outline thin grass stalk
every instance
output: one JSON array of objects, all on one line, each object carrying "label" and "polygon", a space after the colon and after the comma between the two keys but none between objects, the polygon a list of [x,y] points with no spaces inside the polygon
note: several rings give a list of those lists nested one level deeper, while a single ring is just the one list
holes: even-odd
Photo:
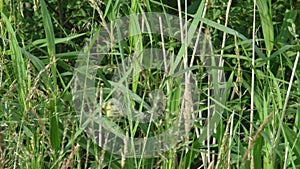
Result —
[{"label": "thin grass stalk", "polygon": [[[207,96],[208,94],[207,105],[208,109],[207,112],[208,110],[207,119],[207,126],[208,130],[206,131],[207,133],[206,132],[207,137],[206,142],[207,140],[207,149],[206,158],[208,166],[208,168],[210,168],[209,165],[211,163],[210,156],[210,130],[209,130],[211,125],[210,121],[210,117],[212,116],[211,110],[210,106],[211,107],[210,103],[211,101],[210,99],[211,95],[210,90],[211,92],[211,77],[209,74],[208,79],[208,83],[207,81],[208,87],[208,91]],[[206,33],[208,32],[206,29]]]},{"label": "thin grass stalk", "polygon": [[289,153],[288,149],[289,150],[288,146],[285,146],[285,150],[284,161],[283,169],[286,169],[287,168],[288,156],[288,151]]},{"label": "thin grass stalk", "polygon": [[[204,17],[205,19],[207,8],[208,10],[208,4],[209,0],[206,0],[202,2],[205,2],[204,5],[203,11],[201,15],[203,19]],[[206,153],[201,152],[201,154],[203,162],[204,169],[208,168],[207,167],[207,158]],[[201,21],[200,24],[199,33],[199,37],[202,30],[203,25],[203,21]],[[205,61],[205,60],[203,57],[199,59],[202,61],[203,64]],[[199,112],[199,117],[202,118],[202,114],[203,113]],[[203,134],[203,130],[200,130],[200,133]],[[202,143],[203,146],[205,143],[205,139]],[[202,123],[203,122],[199,123],[202,124]],[[205,36],[204,38],[206,38]],[[209,108],[209,105],[208,106]],[[208,127],[209,129],[209,126]]]},{"label": "thin grass stalk", "polygon": [[184,35],[183,32],[184,34],[183,28],[182,17],[181,2],[180,0],[177,0],[178,12],[179,19],[180,29],[180,38],[181,42],[184,42]]},{"label": "thin grass stalk", "polygon": [[[249,149],[252,144],[253,123],[254,105],[254,93],[255,75],[255,70],[254,72],[255,64],[255,39],[256,34],[255,34],[256,16],[256,0],[254,0],[253,3],[253,21],[252,40],[252,62],[251,79],[251,93],[250,118],[249,136],[249,142],[248,147]],[[251,152],[249,151],[248,155],[248,159],[252,160],[251,161],[250,168],[254,168],[253,159]]]},{"label": "thin grass stalk", "polygon": [[[218,78],[219,80],[218,74],[218,70],[214,70],[214,68],[212,68],[211,73],[212,74],[208,76],[208,119],[207,124],[208,122],[207,129],[208,127],[207,134],[207,142],[208,152],[207,154],[209,167],[207,168],[214,168],[214,151],[210,152],[210,147],[211,143],[210,142],[212,133],[209,132],[211,132],[216,133],[216,130],[217,124],[213,122],[212,124],[212,117],[214,117],[215,113],[220,113],[215,111],[217,111],[217,108],[214,106],[213,108],[209,108],[211,107],[211,102],[214,102],[212,103],[217,104],[212,97],[213,96],[218,98],[220,93],[218,92],[219,88],[215,88],[217,87],[219,83]],[[212,57],[208,59],[211,60],[211,65],[209,65],[213,67],[218,66],[214,63],[216,63],[216,59],[214,55],[212,41],[211,43],[211,38],[210,33],[208,28],[207,27],[205,34],[205,38],[207,39],[209,55],[210,54]],[[212,137],[212,144],[215,144],[216,142],[216,138],[214,137]],[[211,94],[211,89],[213,89],[213,91]],[[212,128],[212,130],[210,130],[210,125]]]},{"label": "thin grass stalk", "polygon": [[[203,22],[200,22],[200,25],[198,30],[197,37],[195,42],[194,47],[191,58],[190,65],[188,66],[192,67],[193,65],[193,64],[197,50],[198,50],[198,44],[200,40],[200,38],[202,34]],[[204,6],[203,12],[202,13],[202,17],[205,17],[207,6],[203,5],[204,4],[202,3],[206,1],[203,1],[200,5],[199,8],[200,9]],[[201,128],[199,132],[197,127],[196,129],[195,127],[196,133],[197,138],[199,138],[200,133],[202,133],[202,129]],[[198,114],[198,115],[200,119],[202,118],[202,114],[200,110]],[[202,63],[204,63],[204,59],[200,58]],[[200,125],[202,125],[202,121],[200,121]]]},{"label": "thin grass stalk", "polygon": [[[225,20],[224,26],[227,27],[229,18],[229,14],[232,1],[233,0],[228,0],[227,7],[226,11]],[[224,49],[226,42],[226,37],[227,33],[225,32],[223,32],[223,36],[221,48],[221,59],[224,53]]]},{"label": "thin grass stalk", "polygon": [[[102,167],[103,162],[105,153],[105,152],[104,148],[101,152],[99,159],[98,158],[99,167]],[[101,134],[100,133],[103,133],[102,128],[101,124],[100,126],[99,124],[99,132],[98,139],[99,137],[99,143],[102,143],[103,142],[102,138],[103,139]],[[99,102],[101,106],[103,102],[103,89],[101,85],[100,89],[100,93]],[[102,116],[102,110],[100,107],[99,115],[100,119]]]},{"label": "thin grass stalk", "polygon": [[234,116],[235,112],[233,110],[231,117],[231,119],[230,124],[231,122],[230,129],[229,143],[228,147],[229,147],[227,158],[228,158],[227,161],[227,165],[228,169],[230,169],[231,154],[231,149],[233,137],[233,132],[234,120]]},{"label": "thin grass stalk", "polygon": [[[190,122],[189,115],[188,115],[190,111],[189,108],[192,107],[188,104],[190,104],[190,95],[189,80],[188,75],[189,74],[185,73],[185,84],[183,100],[181,109],[181,113],[182,111],[184,116],[185,130],[185,137],[184,137],[186,142],[188,141],[189,123]],[[181,42],[183,42],[183,56],[182,56],[184,64],[184,69],[186,69],[188,68],[187,53],[187,47],[189,43],[189,39],[187,39],[188,37],[187,28],[184,28],[185,24],[186,26],[186,20],[184,20],[185,23],[183,23],[181,4],[180,0],[177,1],[179,18],[180,26],[180,30]],[[187,153],[188,149],[187,145],[185,145],[186,147],[186,151]]]},{"label": "thin grass stalk", "polygon": [[[202,21],[200,24],[200,26],[198,30],[197,36],[194,47],[191,58],[190,65],[188,66],[192,67],[193,65],[193,64],[197,50],[198,50],[198,43],[199,43],[202,31],[201,32],[203,23]],[[202,129],[200,129],[200,132],[198,128],[195,128],[196,136],[197,138],[201,137],[199,136],[201,132],[202,134]],[[202,120],[202,114],[200,110],[198,114],[200,120],[201,118]],[[200,125],[202,125],[202,121],[200,121]],[[202,63],[204,63],[204,60],[201,60]],[[191,117],[194,118],[194,117],[195,116]],[[192,115],[194,115],[193,113]]]},{"label": "thin grass stalk", "polygon": [[[163,28],[161,17],[159,17],[160,30],[162,45],[163,58],[164,66],[164,71],[165,75],[169,74],[169,71],[167,63],[167,59],[165,45],[164,39]],[[167,93],[171,92],[170,91],[170,84],[171,83],[167,82]],[[172,63],[171,62],[170,64],[170,70],[171,68]],[[170,61],[172,62],[174,60]]]}]

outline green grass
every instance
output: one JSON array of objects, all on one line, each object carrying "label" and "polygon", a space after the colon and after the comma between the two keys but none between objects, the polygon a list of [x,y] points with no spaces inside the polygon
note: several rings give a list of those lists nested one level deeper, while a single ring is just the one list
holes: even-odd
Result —
[{"label": "green grass", "polygon": [[[300,137],[299,133],[300,125],[299,41],[299,1],[251,1],[235,2],[220,0],[202,1],[198,0],[186,1],[167,1],[163,0],[127,1],[78,1],[66,2],[59,0],[22,2],[21,0],[11,1],[0,0],[0,38],[0,168],[64,168],[196,168],[300,168]],[[90,61],[95,58],[87,53],[98,43],[96,33],[110,29],[111,22],[120,17],[143,12],[159,12],[176,16],[193,26],[186,29],[178,23],[177,39],[171,36],[174,23],[170,19],[164,24],[156,24],[157,33],[141,33],[141,27],[134,18],[129,19],[128,37],[113,45],[102,53],[103,58],[96,67]],[[86,130],[82,127],[86,125],[99,127],[102,123],[105,132],[109,129],[127,144],[137,143],[133,138],[148,139],[169,129],[176,124],[181,124],[180,133],[181,141],[167,151],[151,156],[147,156],[147,150],[144,146],[118,150],[121,154],[112,154],[105,146],[118,146],[115,142],[102,140],[104,144],[101,148],[93,137],[98,128]],[[118,92],[123,92],[123,99],[127,101],[125,107],[128,111],[133,107],[137,110],[150,112],[151,100],[151,91],[161,89],[165,95],[165,108],[162,113],[163,120],[150,123],[143,123],[124,118],[109,119],[101,107],[113,97],[122,98]],[[163,61],[159,64],[165,70],[143,68],[138,61],[149,61],[148,54],[141,52],[150,47],[164,50],[168,52],[151,51]],[[81,116],[88,109],[106,118],[96,120]],[[220,91],[218,63],[223,67],[226,83],[221,85],[226,89]],[[76,86],[80,81],[84,85],[89,84],[90,77],[85,76],[86,71],[94,73],[96,78],[92,86]],[[188,44],[192,41],[200,43],[201,49],[193,48],[187,49],[180,41]],[[197,85],[188,89],[188,73],[193,73]],[[199,101],[192,113],[188,113],[190,101],[195,98]],[[154,21],[149,20],[145,25],[144,30],[150,30]],[[116,38],[125,32],[124,29],[111,35]],[[133,59],[129,67],[124,67],[128,58]],[[209,69],[202,65],[210,62],[214,68]],[[122,73],[118,81],[114,80],[115,73]],[[205,60],[206,54],[216,56],[209,60]],[[207,118],[213,113],[217,114],[207,122]],[[176,119],[183,112],[181,121]],[[224,62],[219,63],[218,58],[222,58]],[[128,69],[117,71],[119,67]],[[181,86],[180,76],[184,79]],[[218,126],[211,125],[216,121]],[[187,124],[193,120],[192,126]],[[215,107],[210,107],[213,102]]]}]

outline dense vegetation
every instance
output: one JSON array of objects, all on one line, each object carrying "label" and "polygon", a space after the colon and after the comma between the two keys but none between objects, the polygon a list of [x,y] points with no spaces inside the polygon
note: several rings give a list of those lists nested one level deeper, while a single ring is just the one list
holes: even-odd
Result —
[{"label": "dense vegetation", "polygon": [[[286,168],[300,168],[300,73],[299,64],[300,43],[299,39],[300,21],[300,2],[296,0],[247,0],[243,1],[207,0],[145,0],[141,1],[133,0],[87,0],[83,1],[77,0],[68,1],[58,0],[0,0],[0,29],[1,35],[0,54],[0,168],[148,168]],[[223,102],[219,100],[211,100],[208,93],[216,81],[210,81],[200,57],[193,60],[193,49],[190,48],[180,55],[182,44],[177,40],[171,37],[148,33],[129,37],[110,49],[98,67],[95,84],[97,88],[97,99],[104,103],[109,101],[115,88],[112,84],[114,73],[126,56],[132,55],[137,51],[151,47],[163,49],[177,57],[183,65],[185,61],[191,62],[190,69],[179,69],[178,74],[185,74],[187,70],[195,74],[196,83],[199,90],[200,105],[191,114],[196,117],[190,130],[184,134],[182,141],[167,151],[153,157],[117,155],[103,149],[97,145],[95,139],[88,136],[89,132],[83,130],[73,93],[76,82],[76,67],[80,64],[78,60],[81,52],[93,45],[95,35],[113,20],[124,16],[146,12],[159,12],[176,16],[199,27],[204,37],[202,43],[210,49],[214,48],[214,55],[224,60],[223,67],[226,84]],[[166,96],[162,105],[168,107],[160,113],[166,115],[164,120],[148,125],[123,118],[110,119],[103,107],[103,113],[110,127],[118,134],[120,129],[128,132],[130,137],[147,138],[168,128],[174,115],[170,111],[181,112],[179,101],[185,100],[176,89],[180,88],[175,78],[165,77],[162,71],[155,69],[145,69],[132,79],[125,90],[131,91],[137,97],[129,97],[132,106],[141,110],[146,110],[144,104],[157,95],[149,95],[149,92],[161,87]],[[207,124],[205,122],[210,110],[216,111],[217,106],[223,108],[217,127],[208,131],[203,140],[199,134]],[[215,109],[209,107],[211,102],[215,102]],[[198,33],[192,33],[194,38]],[[183,34],[182,28],[179,34]],[[208,53],[212,55],[211,49]],[[202,118],[198,118],[200,113]]]}]

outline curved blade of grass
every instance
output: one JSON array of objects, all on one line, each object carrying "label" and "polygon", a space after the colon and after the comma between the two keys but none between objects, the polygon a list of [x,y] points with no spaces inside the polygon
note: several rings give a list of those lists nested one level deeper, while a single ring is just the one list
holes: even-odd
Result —
[{"label": "curved blade of grass", "polygon": [[[23,123],[25,118],[25,115],[27,111],[26,96],[26,82],[25,80],[26,76],[26,72],[25,65],[20,46],[19,47],[15,32],[9,20],[4,13],[3,14],[1,10],[1,19],[3,23],[5,23],[6,28],[9,35],[9,44],[11,52],[11,57],[13,68],[14,66],[13,70],[16,76],[17,80],[18,88],[17,86],[19,106],[21,107],[21,114],[24,116],[20,125],[20,132],[19,132],[17,140],[20,141],[21,139],[21,132],[24,127]],[[14,159],[14,165],[16,165],[17,160],[18,162],[19,157],[15,156]],[[19,144],[17,144],[16,151],[15,153],[19,153]],[[27,134],[29,133],[24,133]]]},{"label": "curved blade of grass", "polygon": [[25,97],[26,93],[26,81],[25,83],[26,75],[26,71],[22,54],[20,46],[19,47],[15,32],[13,29],[12,25],[11,25],[9,20],[4,13],[1,12],[1,17],[2,19],[6,25],[7,30],[9,34],[9,39],[10,39],[9,43],[11,51],[11,57],[14,68],[13,70],[14,70],[17,77],[18,87],[18,92],[19,96],[18,97],[20,105],[22,106],[23,112],[26,112],[27,108],[26,107]]},{"label": "curved blade of grass", "polygon": [[[80,34],[76,34],[68,37],[60,38],[54,38],[54,44],[65,43],[66,43],[71,40],[82,36],[85,35],[86,35],[86,33],[82,33]],[[48,45],[48,39],[41,39],[37,40],[31,43],[35,46],[40,45],[39,47],[44,47]]]},{"label": "curved blade of grass", "polygon": [[[210,26],[223,32],[226,32],[228,34],[232,34],[230,35],[236,36],[244,41],[249,41],[249,45],[251,44],[251,40],[250,42],[249,39],[242,34],[233,29],[230,28],[213,21],[206,18],[198,17],[196,18],[198,19],[202,22]],[[256,46],[255,47],[255,51],[258,55],[258,56],[266,61],[267,59],[267,58],[263,52]]]}]

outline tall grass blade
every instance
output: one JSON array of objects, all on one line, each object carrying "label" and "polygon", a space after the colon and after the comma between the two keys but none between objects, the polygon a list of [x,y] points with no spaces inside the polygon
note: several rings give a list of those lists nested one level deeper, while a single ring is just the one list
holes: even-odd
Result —
[{"label": "tall grass blade", "polygon": [[53,90],[50,102],[50,109],[52,113],[50,117],[51,118],[50,123],[50,140],[53,148],[57,151],[60,149],[60,141],[61,143],[60,137],[58,124],[57,109],[57,103],[58,91],[57,84],[56,63],[55,52],[56,54],[55,47],[55,38],[54,34],[53,27],[50,15],[48,11],[44,0],[40,1],[42,16],[44,29],[45,29],[47,48],[48,54],[50,58],[51,67],[52,81],[52,90]]},{"label": "tall grass blade", "polygon": [[[13,70],[16,76],[17,80],[17,88],[18,94],[17,96],[19,104],[20,110],[18,111],[22,111],[19,113],[23,116],[21,122],[18,137],[17,139],[19,143],[20,139],[21,141],[21,132],[24,127],[23,123],[26,117],[28,109],[27,107],[26,100],[26,80],[25,82],[26,76],[26,72],[25,65],[20,46],[18,44],[18,40],[17,40],[15,32],[9,20],[4,13],[3,14],[1,10],[1,18],[5,24],[6,26],[7,31],[9,35],[9,44],[11,52],[11,57],[13,68],[14,66]],[[20,147],[19,144],[16,145],[15,153],[18,154],[20,150],[19,151]],[[14,164],[12,165],[16,166],[19,156],[15,156],[14,159]],[[2,143],[0,142],[1,157],[3,156],[2,153],[4,152],[2,147],[3,147]],[[0,137],[3,137],[1,136],[2,130],[0,125],[0,127]],[[6,112],[1,112],[1,114],[3,113],[4,114]],[[1,90],[2,86],[0,86]],[[2,99],[2,94],[1,97]]]},{"label": "tall grass blade", "polygon": [[17,40],[15,32],[9,20],[4,13],[1,12],[1,17],[6,25],[7,30],[9,34],[9,43],[11,51],[11,57],[14,68],[14,72],[17,77],[18,87],[18,96],[19,102],[22,108],[22,111],[25,112],[27,111],[25,99],[26,93],[26,81],[25,83],[26,75],[26,71],[21,49],[19,45],[18,44],[18,40]]},{"label": "tall grass blade", "polygon": [[272,14],[270,9],[269,8],[266,0],[257,0],[257,5],[259,12],[260,15],[262,28],[265,42],[267,52],[267,56],[270,56],[272,49],[273,51],[274,41],[274,29],[272,19]]}]

